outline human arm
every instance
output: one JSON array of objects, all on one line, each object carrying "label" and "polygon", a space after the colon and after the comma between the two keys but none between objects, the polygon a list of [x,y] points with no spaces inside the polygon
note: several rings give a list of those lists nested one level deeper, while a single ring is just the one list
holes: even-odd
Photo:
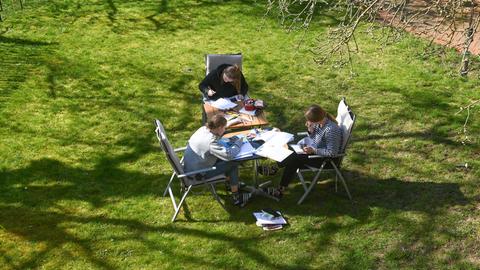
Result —
[{"label": "human arm", "polygon": [[210,143],[210,153],[222,160],[226,161],[234,159],[239,152],[242,144],[242,140],[238,139],[238,140],[231,141],[231,145],[227,147],[224,146],[217,141],[219,140],[215,140]]},{"label": "human arm", "polygon": [[216,72],[214,71],[212,71],[200,82],[199,87],[200,90],[204,96],[204,97],[208,97],[214,95],[215,93],[214,89],[210,88],[213,84],[213,80],[215,80],[215,76]]},{"label": "human arm", "polygon": [[340,128],[337,127],[339,126],[328,126],[324,129],[326,129],[324,133],[326,143],[325,147],[317,148],[315,148],[313,154],[319,155],[322,156],[333,156],[339,153],[341,145],[342,135]]}]

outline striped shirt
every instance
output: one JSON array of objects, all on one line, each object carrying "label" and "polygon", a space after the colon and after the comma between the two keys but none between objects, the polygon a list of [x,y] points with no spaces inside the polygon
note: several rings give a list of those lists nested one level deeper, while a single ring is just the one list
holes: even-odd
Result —
[{"label": "striped shirt", "polygon": [[322,156],[332,156],[336,155],[340,152],[341,148],[343,133],[339,126],[334,122],[327,118],[326,123],[321,128],[319,124],[314,127],[313,133],[309,134],[309,136],[313,141],[316,147],[315,154]]}]

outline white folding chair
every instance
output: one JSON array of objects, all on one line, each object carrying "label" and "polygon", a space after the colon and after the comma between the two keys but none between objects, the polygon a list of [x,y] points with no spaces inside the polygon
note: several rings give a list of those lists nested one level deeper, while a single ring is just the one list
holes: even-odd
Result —
[{"label": "white folding chair", "polygon": [[[179,160],[175,152],[185,151],[186,147],[177,149],[173,149],[167,137],[163,126],[158,119],[154,121],[156,127],[155,132],[161,147],[173,169],[172,175],[167,185],[164,195],[168,192],[172,202],[175,211],[171,221],[174,222],[182,206],[185,202],[188,195],[192,188],[201,187],[209,187],[211,193],[218,203],[226,210],[224,203],[220,199],[215,189],[215,185],[227,181],[226,176],[222,174],[209,178],[202,177],[202,173],[217,169],[214,167],[208,168],[185,173],[182,166],[183,160]],[[181,197],[179,203],[177,204],[172,188],[172,182],[175,178],[179,179],[181,188],[180,189]]]},{"label": "white folding chair", "polygon": [[[300,205],[316,185],[320,175],[323,172],[333,171],[336,173],[335,182],[335,191],[338,191],[338,180],[339,178],[345,189],[350,200],[352,199],[350,192],[341,171],[341,164],[346,154],[346,150],[349,143],[356,118],[355,114],[354,114],[346,103],[345,98],[342,98],[338,106],[336,119],[340,128],[341,128],[343,135],[341,148],[339,153],[335,156],[326,158],[318,155],[309,155],[309,158],[320,158],[324,159],[323,163],[318,167],[306,165],[307,168],[298,169],[297,174],[303,187],[305,192],[298,202]],[[316,174],[315,175],[309,186],[307,182],[306,183],[303,173],[312,172]]]}]

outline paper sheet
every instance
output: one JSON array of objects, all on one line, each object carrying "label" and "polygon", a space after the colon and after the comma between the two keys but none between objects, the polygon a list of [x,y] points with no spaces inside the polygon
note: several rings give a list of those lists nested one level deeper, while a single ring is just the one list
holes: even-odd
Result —
[{"label": "paper sheet", "polygon": [[259,138],[267,141],[263,145],[259,147],[255,153],[260,156],[266,157],[274,160],[280,162],[294,152],[284,147],[287,143],[293,140],[293,134],[288,133],[284,132],[273,131],[269,131],[260,135]]},{"label": "paper sheet", "polygon": [[234,125],[243,121],[237,117],[238,118],[234,118],[232,119],[227,121],[227,127],[231,127],[229,126]]},{"label": "paper sheet", "polygon": [[220,98],[215,101],[211,101],[210,104],[212,106],[221,110],[226,110],[231,109],[237,106],[237,104],[232,102],[228,99],[222,98]]},{"label": "paper sheet", "polygon": [[303,149],[300,145],[296,144],[289,144],[290,147],[298,154],[306,154],[303,150]]},{"label": "paper sheet", "polygon": [[271,130],[269,131],[263,132],[257,135],[253,140],[261,140],[265,141],[265,143],[272,141],[271,143],[282,145],[283,145],[293,140],[294,135],[286,132],[275,131]]},{"label": "paper sheet", "polygon": [[254,153],[260,156],[266,157],[276,161],[279,162],[283,161],[286,158],[291,154],[294,152],[288,149],[283,146],[279,146],[274,144],[270,144],[270,145],[265,144],[258,148],[257,151]]},{"label": "paper sheet", "polygon": [[242,144],[240,151],[235,158],[235,159],[239,159],[247,157],[253,156],[253,153],[257,150],[250,144],[251,143],[247,141]]},{"label": "paper sheet", "polygon": [[268,131],[260,133],[252,140],[262,140],[266,142],[270,140],[270,139],[274,137],[275,133],[275,131]]},{"label": "paper sheet", "polygon": [[302,139],[296,144],[290,144],[290,147],[298,154],[307,154],[303,151],[303,147],[308,146],[315,148],[313,140],[309,137],[306,137]]}]

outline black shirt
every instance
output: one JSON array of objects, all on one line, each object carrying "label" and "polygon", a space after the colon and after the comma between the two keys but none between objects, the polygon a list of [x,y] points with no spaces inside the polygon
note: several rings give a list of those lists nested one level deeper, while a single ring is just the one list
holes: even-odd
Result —
[{"label": "black shirt", "polygon": [[[211,71],[203,80],[199,85],[199,90],[203,93],[204,97],[207,97],[208,99],[215,100],[219,98],[226,98],[234,96],[239,94],[232,83],[228,83],[224,82],[222,76],[223,70],[231,65],[226,64],[222,64],[216,69]],[[248,85],[242,73],[241,75],[241,81],[240,92],[244,97],[248,91]],[[213,96],[208,96],[208,91],[209,87],[216,92]]]}]

